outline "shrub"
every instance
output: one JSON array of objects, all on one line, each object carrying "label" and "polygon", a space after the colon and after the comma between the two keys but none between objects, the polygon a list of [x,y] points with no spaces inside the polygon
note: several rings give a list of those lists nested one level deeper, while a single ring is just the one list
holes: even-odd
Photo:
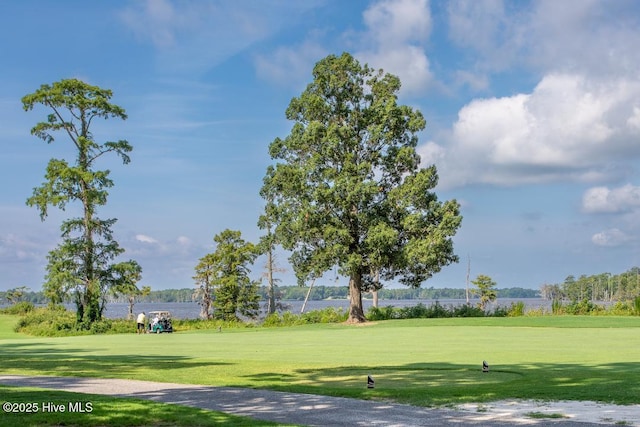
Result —
[{"label": "shrub", "polygon": [[292,313],[290,312],[285,312],[283,313],[282,314],[282,324],[283,326],[304,324],[302,323],[304,323],[300,316]]},{"label": "shrub", "polygon": [[237,321],[226,321],[218,319],[172,319],[173,331],[198,330],[214,330],[244,327],[252,327],[253,323]]},{"label": "shrub", "polygon": [[453,316],[451,310],[444,307],[437,301],[428,307],[421,303],[414,306],[410,306],[400,309],[399,308],[395,318],[407,319],[420,318],[445,318]]},{"label": "shrub", "polygon": [[400,309],[400,318],[404,319],[421,318],[427,318],[427,308],[424,304],[420,303],[416,305],[404,307]]},{"label": "shrub", "polygon": [[263,326],[269,327],[292,326],[297,325],[305,323],[304,322],[299,315],[292,314],[291,312],[285,312],[281,314],[277,313],[270,314],[266,317],[263,323]]},{"label": "shrub", "polygon": [[608,308],[608,313],[612,315],[624,316],[633,315],[639,315],[640,313],[636,312],[631,302],[627,301],[619,301]]},{"label": "shrub", "polygon": [[48,308],[36,308],[21,317],[15,327],[15,331],[37,336],[66,336],[96,334],[131,333],[135,331],[135,323],[122,319],[105,319],[90,324],[78,323],[75,313],[67,310],[62,307]]},{"label": "shrub", "polygon": [[280,314],[276,312],[277,313],[268,314],[265,318],[262,324],[263,326],[267,327],[271,327],[280,326],[281,324],[281,319]]},{"label": "shrub", "polygon": [[507,316],[512,317],[519,317],[524,316],[525,310],[525,303],[522,301],[512,302],[507,312]]},{"label": "shrub", "polygon": [[346,321],[348,317],[348,313],[341,308],[329,307],[321,310],[315,310],[301,314],[294,314],[290,312],[284,312],[281,314],[276,313],[268,315],[264,320],[262,325],[267,327],[286,326],[291,326],[304,324],[323,323],[337,323]]},{"label": "shrub", "polygon": [[633,310],[635,315],[640,315],[640,296],[636,296],[633,301]]},{"label": "shrub", "polygon": [[104,334],[110,332],[112,324],[112,322],[108,319],[103,319],[103,320],[96,322],[94,322],[90,325],[89,330],[92,334]]},{"label": "shrub", "polygon": [[328,307],[321,310],[317,310],[311,311],[307,313],[302,314],[301,317],[305,323],[337,323],[346,321],[348,317],[348,313],[346,313],[342,308]]},{"label": "shrub", "polygon": [[544,307],[538,307],[540,308],[531,309],[526,312],[526,316],[531,317],[540,316],[544,316],[548,314]]},{"label": "shrub", "polygon": [[396,309],[392,306],[386,306],[382,307],[371,307],[368,312],[366,317],[370,320],[375,321],[397,319],[399,315]]},{"label": "shrub", "polygon": [[136,324],[133,320],[119,319],[109,319],[110,327],[107,333],[113,334],[130,333],[136,333]]},{"label": "shrub", "polygon": [[[456,307],[444,307],[437,301],[429,307],[427,307],[420,303],[415,306],[400,308],[396,308],[392,306],[378,307],[371,307],[367,314],[367,319],[374,321],[398,319],[427,318],[473,317],[483,317],[487,315],[482,309],[469,305],[463,305]],[[506,309],[497,308],[493,315],[498,316],[506,316]]]},{"label": "shrub", "polygon": [[481,308],[474,306],[465,304],[457,307],[453,307],[453,317],[483,317],[487,314]]},{"label": "shrub", "polygon": [[426,317],[433,318],[445,318],[452,317],[452,310],[448,309],[444,307],[436,300],[434,304],[429,308],[428,316]]},{"label": "shrub", "polygon": [[22,332],[30,335],[43,336],[58,336],[80,334],[80,332],[76,326],[76,318],[75,314],[62,308],[37,308],[23,315],[15,327],[15,332]]},{"label": "shrub", "polygon": [[35,308],[32,302],[25,301],[21,301],[17,303],[1,310],[0,312],[7,314],[18,315],[22,315],[31,312]]},{"label": "shrub", "polygon": [[574,302],[566,306],[565,309],[567,314],[577,315],[598,314],[605,312],[604,307],[597,305],[586,299],[581,300],[583,301],[578,302]]},{"label": "shrub", "polygon": [[508,317],[509,315],[509,307],[497,306],[492,313],[485,313],[485,315],[493,317]]}]

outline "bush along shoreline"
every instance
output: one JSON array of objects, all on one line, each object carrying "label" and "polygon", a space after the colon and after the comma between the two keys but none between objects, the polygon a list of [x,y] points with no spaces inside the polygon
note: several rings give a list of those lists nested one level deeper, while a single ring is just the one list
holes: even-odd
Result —
[{"label": "bush along shoreline", "polygon": [[[421,303],[414,306],[404,307],[385,306],[381,307],[371,307],[366,314],[367,320],[374,321],[425,318],[488,317],[551,316],[557,315],[640,316],[640,296],[633,300],[620,302],[607,307],[586,300],[569,302],[554,300],[550,311],[543,308],[526,311],[524,302],[520,301],[512,303],[507,307],[498,306],[489,312],[473,304],[444,306],[437,301],[428,306]],[[136,320],[118,319],[106,319],[87,325],[78,322],[75,313],[62,307],[49,307],[37,308],[30,302],[23,301],[0,310],[0,314],[16,315],[21,316],[14,329],[18,332],[34,336],[45,336],[49,337],[83,335],[136,333]],[[220,330],[230,328],[278,327],[320,323],[339,323],[347,321],[348,313],[342,308],[330,307],[298,314],[286,311],[269,315],[259,321],[225,321],[218,319],[173,319],[174,330],[178,332],[192,330]]]}]

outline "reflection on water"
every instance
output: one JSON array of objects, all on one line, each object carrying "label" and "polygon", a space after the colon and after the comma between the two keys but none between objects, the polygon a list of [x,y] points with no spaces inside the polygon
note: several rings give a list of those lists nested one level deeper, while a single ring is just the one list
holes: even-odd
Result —
[{"label": "reflection on water", "polygon": [[[137,303],[134,307],[134,313],[147,312],[157,310],[167,310],[171,312],[174,318],[183,319],[193,319],[198,318],[200,311],[200,306],[194,302],[174,303]],[[526,309],[544,308],[551,311],[551,301],[537,298],[510,299],[506,298],[498,300],[487,308],[491,310],[497,306],[508,307],[514,302],[524,301]],[[330,300],[308,301],[304,312],[322,309],[329,307],[341,308],[347,311],[350,301],[346,300]],[[409,307],[417,305],[421,303],[426,306],[431,306],[437,300],[379,300],[379,306]],[[128,303],[109,303],[106,309],[105,316],[109,318],[126,318],[128,311]],[[304,301],[289,301],[282,301],[291,313],[300,313]],[[442,299],[437,302],[446,307],[463,305],[467,301],[463,299]],[[365,313],[372,305],[372,300],[364,298],[363,302]],[[476,304],[478,300],[471,300],[472,305]],[[75,306],[69,306],[73,311]],[[264,309],[264,303],[260,305]]]}]

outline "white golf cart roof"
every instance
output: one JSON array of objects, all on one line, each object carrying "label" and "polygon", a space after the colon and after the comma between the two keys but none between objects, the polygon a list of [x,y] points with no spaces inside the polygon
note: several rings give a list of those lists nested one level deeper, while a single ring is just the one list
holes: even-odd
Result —
[{"label": "white golf cart roof", "polygon": [[170,311],[166,310],[157,310],[155,311],[149,311],[149,315],[151,316],[155,316],[156,315],[159,317],[171,317],[171,315]]}]

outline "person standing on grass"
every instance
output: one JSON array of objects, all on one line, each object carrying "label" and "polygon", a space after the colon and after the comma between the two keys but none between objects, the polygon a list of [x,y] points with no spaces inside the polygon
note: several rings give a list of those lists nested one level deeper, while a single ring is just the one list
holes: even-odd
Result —
[{"label": "person standing on grass", "polygon": [[145,312],[142,312],[138,315],[137,320],[137,332],[138,334],[143,333],[145,332],[145,328],[146,318]]}]

